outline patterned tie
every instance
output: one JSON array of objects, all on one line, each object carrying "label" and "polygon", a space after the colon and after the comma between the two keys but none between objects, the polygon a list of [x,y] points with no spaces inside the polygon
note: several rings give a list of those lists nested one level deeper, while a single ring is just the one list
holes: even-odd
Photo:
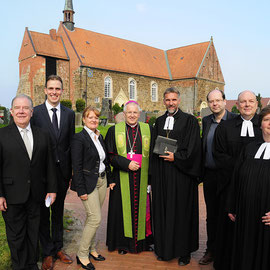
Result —
[{"label": "patterned tie", "polygon": [[32,156],[32,149],[31,144],[29,138],[27,134],[27,129],[22,129],[23,135],[23,140],[27,150],[30,160],[31,160]]},{"label": "patterned tie", "polygon": [[59,129],[58,128],[58,121],[56,111],[58,110],[55,108],[50,109],[53,111],[52,122],[52,124],[54,128],[56,134],[58,134]]}]

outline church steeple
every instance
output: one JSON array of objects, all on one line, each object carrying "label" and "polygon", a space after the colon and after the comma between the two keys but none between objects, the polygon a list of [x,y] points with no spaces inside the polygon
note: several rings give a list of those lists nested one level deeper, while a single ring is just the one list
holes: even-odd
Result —
[{"label": "church steeple", "polygon": [[68,30],[73,31],[75,22],[74,24],[73,17],[74,13],[72,0],[65,0],[65,6],[63,11],[64,15],[64,19],[63,23],[66,27]]}]

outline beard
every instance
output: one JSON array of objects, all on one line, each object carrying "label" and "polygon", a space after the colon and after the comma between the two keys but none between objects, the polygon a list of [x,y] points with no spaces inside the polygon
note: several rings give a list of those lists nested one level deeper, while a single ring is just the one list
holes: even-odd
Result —
[{"label": "beard", "polygon": [[168,107],[167,110],[170,114],[172,114],[176,112],[178,108],[176,107]]}]

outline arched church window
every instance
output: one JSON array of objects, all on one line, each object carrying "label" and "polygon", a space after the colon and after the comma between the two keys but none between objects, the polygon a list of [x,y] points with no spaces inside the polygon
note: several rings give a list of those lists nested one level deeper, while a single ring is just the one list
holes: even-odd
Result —
[{"label": "arched church window", "polygon": [[153,82],[151,85],[151,101],[153,102],[157,102],[158,100],[158,87],[157,83]]},{"label": "arched church window", "polygon": [[134,79],[131,79],[129,82],[129,99],[132,100],[136,100],[136,83]]},{"label": "arched church window", "polygon": [[111,98],[112,96],[111,97],[112,93],[112,80],[111,78],[107,76],[104,81],[104,97],[107,98]]}]

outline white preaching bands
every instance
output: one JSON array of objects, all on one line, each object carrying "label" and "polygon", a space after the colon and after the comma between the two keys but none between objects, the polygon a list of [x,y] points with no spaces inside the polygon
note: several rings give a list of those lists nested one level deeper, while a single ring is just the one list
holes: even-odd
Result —
[{"label": "white preaching bands", "polygon": [[164,130],[173,130],[174,122],[174,117],[172,116],[168,116],[166,119],[164,127]]},{"label": "white preaching bands", "polygon": [[252,124],[251,120],[246,120],[241,117],[243,121],[242,124],[241,133],[241,137],[247,137],[247,132],[249,136],[250,137],[254,137],[255,135],[254,136],[253,122]]},{"label": "white preaching bands", "polygon": [[270,159],[270,143],[268,142],[264,142],[260,147],[257,152],[255,156],[255,159],[260,159],[264,151],[264,154],[263,159],[266,160]]}]

